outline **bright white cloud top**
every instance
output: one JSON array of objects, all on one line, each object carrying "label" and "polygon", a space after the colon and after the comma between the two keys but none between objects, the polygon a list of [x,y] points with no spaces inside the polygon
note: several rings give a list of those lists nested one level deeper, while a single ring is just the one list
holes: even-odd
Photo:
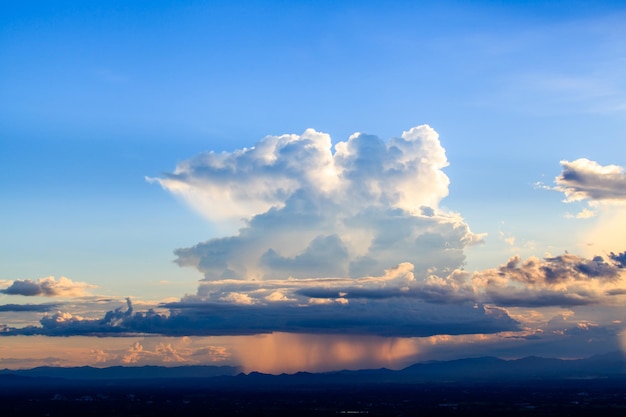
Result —
[{"label": "bright white cloud top", "polygon": [[435,130],[425,124],[411,129],[386,142],[376,136],[357,133],[344,142],[336,143],[333,150],[330,136],[308,128],[302,135],[267,136],[251,148],[228,153],[206,153],[179,164],[175,172],[163,178],[153,179],[169,191],[181,195],[193,206],[214,222],[243,220],[244,224],[236,236],[213,239],[190,248],[177,249],[178,263],[183,266],[194,266],[204,273],[207,280],[224,279],[268,279],[338,277],[360,277],[384,274],[384,270],[409,261],[420,275],[432,270],[450,271],[461,266],[464,260],[463,247],[482,241],[482,235],[474,234],[458,214],[439,210],[438,204],[448,193],[449,180],[442,170],[448,162]]},{"label": "bright white cloud top", "polygon": [[444,150],[434,129],[426,124],[404,132],[400,138],[393,138],[386,143],[376,136],[354,133],[348,141],[335,143],[334,150],[329,135],[308,128],[302,135],[291,134],[265,137],[254,146],[231,152],[208,152],[179,164],[174,172],[165,178],[152,179],[170,191],[181,195],[204,215],[215,221],[248,219],[272,208],[283,208],[294,194],[305,193],[312,198],[329,199],[338,204],[347,204],[346,211],[365,205],[397,208],[414,213],[422,206],[436,206],[448,193],[449,178],[440,170],[448,165]]}]

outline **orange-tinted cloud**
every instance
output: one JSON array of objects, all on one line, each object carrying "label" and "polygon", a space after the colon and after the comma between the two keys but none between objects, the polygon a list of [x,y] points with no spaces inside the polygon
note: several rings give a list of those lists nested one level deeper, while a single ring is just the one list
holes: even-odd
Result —
[{"label": "orange-tinted cloud", "polygon": [[34,280],[27,279],[23,280],[16,280],[12,282],[10,286],[4,289],[0,290],[0,292],[9,295],[34,296],[59,297],[76,297],[88,295],[88,290],[96,287],[96,286],[81,282],[74,282],[70,279],[65,277],[61,277],[57,280],[51,276]]}]

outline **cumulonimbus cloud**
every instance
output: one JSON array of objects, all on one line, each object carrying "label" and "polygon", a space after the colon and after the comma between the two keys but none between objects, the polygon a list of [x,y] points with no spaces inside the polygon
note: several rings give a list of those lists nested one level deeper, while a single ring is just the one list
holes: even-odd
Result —
[{"label": "cumulonimbus cloud", "polygon": [[6,289],[0,289],[0,293],[10,295],[33,296],[58,297],[77,297],[87,295],[87,290],[96,286],[81,282],[75,282],[70,279],[65,277],[61,277],[57,280],[51,276],[34,280],[27,279],[23,280],[15,280]]},{"label": "cumulonimbus cloud", "polygon": [[406,131],[399,137],[384,141],[376,136],[357,133],[333,146],[329,135],[309,129],[301,135],[267,136],[253,147],[231,152],[202,154],[179,164],[174,172],[161,178],[151,179],[173,193],[179,195],[215,223],[243,219],[243,227],[233,236],[214,238],[191,247],[175,250],[178,265],[195,267],[204,274],[206,280],[255,279],[265,280],[295,278],[358,277],[381,275],[387,269],[404,262],[411,262],[419,275],[431,270],[451,271],[464,263],[464,248],[482,241],[483,235],[473,234],[459,214],[439,209],[438,204],[448,193],[449,178],[442,172],[448,162],[436,132],[426,124]]}]

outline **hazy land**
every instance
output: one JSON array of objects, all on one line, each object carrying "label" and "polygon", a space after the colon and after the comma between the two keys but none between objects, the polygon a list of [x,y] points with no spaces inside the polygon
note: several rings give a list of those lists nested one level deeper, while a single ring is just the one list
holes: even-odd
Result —
[{"label": "hazy land", "polygon": [[563,360],[532,357],[509,361],[488,357],[452,361],[419,363],[398,371],[388,369],[273,375],[256,373],[244,374],[234,367],[165,367],[59,368],[47,367],[28,370],[0,370],[0,411],[1,415],[56,416],[79,415],[87,416],[196,415],[320,415],[365,414],[378,416],[427,414],[448,415],[514,415],[539,416],[562,415],[622,415],[626,408],[626,378],[624,357],[618,352],[579,360]]}]

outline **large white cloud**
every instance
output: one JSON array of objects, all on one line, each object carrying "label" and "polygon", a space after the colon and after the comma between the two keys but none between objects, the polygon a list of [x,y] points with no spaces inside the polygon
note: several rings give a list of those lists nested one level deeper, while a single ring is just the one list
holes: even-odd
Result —
[{"label": "large white cloud", "polygon": [[207,280],[238,279],[269,279],[339,277],[359,277],[383,274],[385,270],[403,262],[411,262],[420,276],[431,270],[451,271],[464,263],[464,247],[481,241],[482,236],[474,234],[458,214],[439,209],[438,204],[448,193],[449,178],[442,171],[448,163],[437,133],[428,125],[413,128],[386,142],[375,136],[357,133],[344,142],[335,143],[334,152],[329,135],[309,129],[300,135],[267,136],[253,147],[228,153],[206,153],[179,164],[174,172],[162,178],[152,179],[171,192],[181,195],[213,222],[231,222],[241,218],[244,224],[236,235],[213,239],[176,251],[180,266],[192,266],[204,273]]},{"label": "large white cloud", "polygon": [[441,169],[448,165],[444,150],[439,142],[437,133],[426,124],[404,132],[401,138],[390,139],[387,143],[375,136],[356,133],[344,142],[338,142],[333,148],[329,135],[308,128],[302,135],[267,136],[250,148],[221,153],[207,152],[179,164],[174,172],[162,178],[147,178],[159,183],[166,189],[183,197],[204,215],[214,221],[249,219],[270,209],[284,207],[288,199],[298,193],[305,193],[312,197],[325,198],[338,204],[347,205],[344,209],[348,212],[361,209],[361,205],[398,208],[411,212],[418,211],[421,206],[435,207],[448,193],[448,179]]}]

